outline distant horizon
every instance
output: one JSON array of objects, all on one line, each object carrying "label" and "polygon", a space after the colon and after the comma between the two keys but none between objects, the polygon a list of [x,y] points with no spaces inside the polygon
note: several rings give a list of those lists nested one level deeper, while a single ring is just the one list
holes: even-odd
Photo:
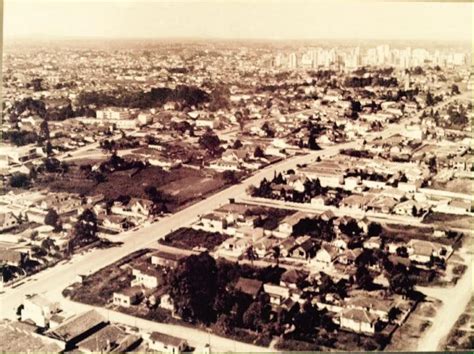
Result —
[{"label": "distant horizon", "polygon": [[285,44],[300,43],[325,42],[326,44],[332,42],[337,43],[354,41],[354,46],[361,46],[360,42],[365,42],[362,46],[370,46],[372,42],[379,44],[403,43],[439,45],[445,46],[454,45],[452,46],[472,47],[472,42],[467,40],[454,40],[440,39],[436,40],[430,39],[417,38],[409,39],[400,39],[392,38],[388,39],[380,38],[357,39],[348,37],[346,38],[298,38],[279,39],[271,38],[237,38],[185,36],[177,37],[127,37],[123,38],[119,37],[77,36],[46,36],[28,37],[21,36],[17,37],[12,37],[4,38],[4,45],[12,45],[14,41],[23,42],[51,42],[51,44],[65,42],[79,42],[90,41],[96,43],[104,41],[121,42],[130,42],[134,41],[149,42],[174,42],[178,44],[181,42],[205,42],[216,43],[220,42],[239,43],[266,43]]},{"label": "distant horizon", "polygon": [[59,40],[64,39],[125,39],[153,40],[189,38],[207,40],[288,41],[335,40],[426,41],[467,43],[472,41],[472,3],[436,3],[341,0],[324,1],[282,0],[244,0],[223,2],[215,0],[179,0],[175,2],[156,0],[97,0],[91,1],[61,0],[4,0],[4,40],[33,39]]}]

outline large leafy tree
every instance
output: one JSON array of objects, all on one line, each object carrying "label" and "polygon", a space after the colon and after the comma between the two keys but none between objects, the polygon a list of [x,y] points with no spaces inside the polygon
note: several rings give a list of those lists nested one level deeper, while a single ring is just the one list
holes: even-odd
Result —
[{"label": "large leafy tree", "polygon": [[213,307],[216,295],[217,279],[217,268],[215,260],[207,253],[203,253],[198,255],[192,255],[180,261],[175,271],[171,272],[169,278],[169,282],[171,290],[170,295],[174,302],[176,312],[185,320],[191,322],[202,322],[208,324],[214,320],[214,312]]},{"label": "large leafy tree", "polygon": [[78,219],[74,226],[74,230],[73,234],[72,243],[73,247],[76,246],[81,246],[92,242],[98,239],[97,232],[98,229],[97,218],[94,212],[89,209],[85,209],[81,215],[79,215]]}]

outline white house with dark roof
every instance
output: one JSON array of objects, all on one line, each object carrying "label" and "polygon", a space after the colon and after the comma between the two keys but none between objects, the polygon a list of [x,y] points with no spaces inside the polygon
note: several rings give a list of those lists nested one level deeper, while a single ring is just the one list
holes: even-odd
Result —
[{"label": "white house with dark roof", "polygon": [[147,341],[148,345],[151,350],[163,353],[175,354],[179,354],[185,351],[187,347],[187,342],[183,339],[162,333],[156,332],[152,332],[149,336]]}]

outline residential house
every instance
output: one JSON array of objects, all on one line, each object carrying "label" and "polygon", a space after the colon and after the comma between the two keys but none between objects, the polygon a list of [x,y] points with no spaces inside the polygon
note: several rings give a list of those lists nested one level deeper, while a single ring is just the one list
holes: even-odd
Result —
[{"label": "residential house", "polygon": [[354,264],[358,256],[362,253],[362,249],[358,248],[354,249],[347,249],[342,252],[337,258],[337,262],[338,262],[345,265],[350,265]]},{"label": "residential house", "polygon": [[71,350],[80,342],[91,335],[107,325],[106,319],[95,310],[89,310],[89,311],[79,314],[65,321],[61,324],[53,329],[48,330],[45,334],[50,337],[64,342],[66,350]]},{"label": "residential house", "polygon": [[50,318],[55,314],[60,311],[59,303],[50,301],[41,295],[36,294],[28,297],[27,296],[23,302],[23,308],[21,311],[21,321],[32,321],[36,326],[44,328],[48,327]]},{"label": "residential house", "polygon": [[111,208],[111,212],[115,214],[120,215],[138,218],[146,218],[150,216],[152,211],[153,206],[153,202],[149,200],[135,198],[131,198],[128,203],[124,204],[119,201],[115,201]]},{"label": "residential house", "polygon": [[338,251],[335,247],[328,244],[323,244],[321,248],[317,251],[315,257],[309,262],[313,265],[321,267],[328,267],[332,265],[335,260],[338,256]]},{"label": "residential house", "polygon": [[174,313],[174,302],[170,295],[168,293],[164,293],[166,294],[161,295],[159,305],[159,307]]},{"label": "residential house", "polygon": [[286,217],[281,221],[278,227],[278,232],[285,236],[286,237],[291,236],[294,230],[294,226],[302,219],[306,217],[307,217],[307,213],[300,211],[297,212]]},{"label": "residential house", "polygon": [[359,211],[363,211],[367,202],[368,201],[366,197],[361,195],[354,194],[345,198],[340,202],[339,207],[342,209],[352,210]]},{"label": "residential house", "polygon": [[270,304],[277,306],[281,305],[283,302],[290,298],[291,293],[290,292],[289,288],[271,284],[264,284],[263,287],[263,291],[269,295],[270,300]]},{"label": "residential house", "polygon": [[143,265],[133,267],[132,274],[135,278],[132,280],[131,285],[133,287],[138,286],[142,286],[149,289],[153,289],[159,286],[164,283],[164,274],[162,270],[151,265],[145,264],[141,264]]},{"label": "residential house", "polygon": [[409,216],[413,215],[413,212],[416,211],[416,213],[422,213],[427,211],[428,207],[426,203],[421,203],[414,200],[407,200],[398,204],[394,207],[393,212],[394,213],[398,215],[402,215]]},{"label": "residential house", "polygon": [[222,213],[214,212],[200,217],[199,223],[195,225],[204,231],[211,232],[223,232],[227,227],[227,222],[226,215]]},{"label": "residential house", "polygon": [[102,228],[117,233],[124,232],[134,225],[127,217],[119,215],[99,215],[98,220]]},{"label": "residential house", "polygon": [[316,246],[314,240],[310,239],[307,239],[307,240],[298,245],[292,249],[289,253],[289,257],[300,260],[306,260],[312,257],[314,254]]},{"label": "residential house", "polygon": [[277,239],[268,237],[262,239],[254,245],[254,250],[258,257],[262,258],[268,255],[272,252],[273,248],[276,247],[279,241]]},{"label": "residential house", "polygon": [[240,277],[235,285],[236,290],[248,295],[254,299],[258,296],[263,287],[263,283],[259,280]]},{"label": "residential house", "polygon": [[187,342],[180,338],[157,332],[152,332],[150,336],[148,341],[148,345],[151,350],[163,353],[174,354],[180,354],[186,350],[187,346]]},{"label": "residential house", "polygon": [[368,312],[377,316],[380,320],[384,321],[388,321],[389,315],[390,310],[394,307],[393,301],[389,299],[385,299],[381,297],[372,297],[362,294],[351,297],[346,300],[345,307],[349,309],[359,309],[364,310]]},{"label": "residential house", "polygon": [[252,244],[251,240],[247,238],[243,238],[234,237],[226,239],[222,244],[221,244],[219,252],[225,255],[229,255],[234,257],[238,257],[242,255]]},{"label": "residential house", "polygon": [[16,249],[8,248],[0,248],[0,264],[3,263],[13,266],[20,267],[24,264],[28,257],[28,253],[24,251]]},{"label": "residential house", "polygon": [[138,304],[142,298],[143,294],[140,287],[134,286],[136,287],[127,288],[113,293],[113,297],[112,299],[114,305],[126,308],[130,307],[130,306]]},{"label": "residential house", "polygon": [[300,282],[308,277],[308,273],[302,270],[296,269],[290,269],[288,270],[287,270],[281,275],[280,280],[280,286],[290,289],[298,289],[298,285]]},{"label": "residential house", "polygon": [[19,219],[11,212],[3,212],[5,213],[0,213],[0,232],[1,232],[14,228],[19,225]]},{"label": "residential house", "polygon": [[381,195],[377,195],[369,201],[366,205],[367,210],[379,213],[391,213],[393,209],[397,204],[397,201],[390,197],[385,196]]},{"label": "residential house", "polygon": [[416,239],[411,239],[406,246],[409,256],[410,260],[419,262],[420,263],[429,263],[432,257],[436,257],[442,259],[447,259],[452,252],[452,247],[435,242],[428,241]]},{"label": "residential house", "polygon": [[138,344],[141,338],[137,335],[129,334],[119,327],[114,325],[108,325],[100,329],[95,333],[76,344],[80,352],[87,353],[102,353],[117,352],[121,353],[128,352],[128,350]]},{"label": "residential house", "polygon": [[351,308],[348,308],[341,311],[340,316],[340,328],[351,331],[356,333],[373,335],[376,331],[378,326],[379,319],[376,315],[364,310]]},{"label": "residential house", "polygon": [[289,257],[289,254],[290,256],[292,250],[298,245],[295,238],[294,237],[290,237],[286,239],[279,245],[280,249],[280,255],[283,257]]},{"label": "residential house", "polygon": [[376,236],[373,236],[363,242],[363,247],[367,249],[380,249],[382,245],[382,241],[380,237]]},{"label": "residential house", "polygon": [[186,255],[182,254],[172,253],[164,251],[157,251],[152,254],[151,258],[151,262],[153,265],[157,265],[168,268],[176,268],[180,260],[187,257]]}]

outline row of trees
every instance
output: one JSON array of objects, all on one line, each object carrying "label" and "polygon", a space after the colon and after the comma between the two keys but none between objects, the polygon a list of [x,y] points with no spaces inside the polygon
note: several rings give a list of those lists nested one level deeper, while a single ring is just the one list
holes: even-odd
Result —
[{"label": "row of trees", "polygon": [[351,77],[347,78],[344,82],[344,86],[354,88],[362,88],[368,86],[396,87],[398,86],[398,80],[394,77],[386,78],[378,76],[373,76],[369,77]]},{"label": "row of trees", "polygon": [[[210,94],[203,90],[194,86],[179,85],[174,89],[161,87],[157,88],[153,88],[149,91],[142,91],[130,92],[120,89],[110,93],[93,91],[87,92],[81,92],[78,97],[78,103],[82,106],[88,106],[93,105],[98,108],[103,107],[110,106],[134,108],[146,109],[161,106],[168,102],[178,102],[186,106],[198,106],[211,100]],[[214,93],[214,98],[220,97],[218,93]]]}]

